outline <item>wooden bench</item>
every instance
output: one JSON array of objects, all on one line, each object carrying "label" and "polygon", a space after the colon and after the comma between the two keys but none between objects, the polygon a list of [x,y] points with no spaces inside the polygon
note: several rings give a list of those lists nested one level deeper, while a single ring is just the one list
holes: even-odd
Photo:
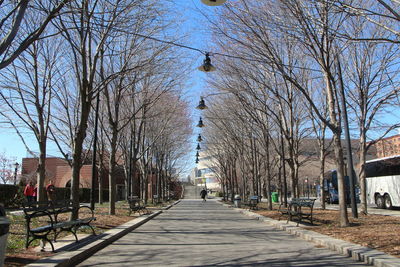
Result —
[{"label": "wooden bench", "polygon": [[313,223],[313,218],[312,216],[315,199],[292,199],[288,204],[288,205],[287,209],[281,209],[281,205],[278,210],[281,212],[281,216],[283,215],[287,215],[288,217],[287,222],[291,221],[294,219],[292,218],[297,218],[297,227],[301,221],[305,219],[309,220],[312,225]]},{"label": "wooden bench", "polygon": [[249,200],[248,206],[249,204],[249,210],[257,210],[258,208],[258,206],[257,206],[261,199],[261,197],[259,196],[251,196]]},{"label": "wooden bench", "polygon": [[[23,203],[23,210],[25,215],[26,225],[26,249],[34,240],[38,239],[42,240],[44,246],[46,242],[49,242],[54,253],[54,246],[48,235],[52,233],[54,234],[53,242],[56,242],[57,236],[64,231],[68,231],[74,235],[76,242],[79,242],[76,233],[79,228],[84,227],[89,227],[92,231],[93,235],[96,235],[94,228],[89,224],[96,219],[93,211],[90,207],[82,205],[78,207],[78,219],[74,220],[69,220],[69,215],[75,210],[70,200],[65,201],[51,202],[39,202]],[[66,214],[66,216],[62,216],[62,214]],[[68,219],[64,218],[68,216]]]},{"label": "wooden bench", "polygon": [[137,197],[130,197],[129,199],[128,197],[129,209],[129,217],[133,211],[133,213],[139,213],[139,215],[145,214],[149,214],[150,213],[148,209],[146,207],[143,201]]}]

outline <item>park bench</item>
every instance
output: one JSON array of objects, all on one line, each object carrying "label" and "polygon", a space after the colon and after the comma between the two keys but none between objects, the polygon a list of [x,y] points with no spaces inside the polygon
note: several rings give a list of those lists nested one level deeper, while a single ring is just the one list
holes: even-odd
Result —
[{"label": "park bench", "polygon": [[50,243],[53,253],[54,251],[54,245],[48,236],[52,233],[54,234],[53,242],[56,242],[57,237],[61,232],[66,231],[72,233],[75,238],[76,242],[79,242],[76,233],[79,228],[88,227],[92,230],[93,235],[97,235],[90,223],[95,220],[94,213],[90,207],[82,205],[78,207],[78,218],[74,220],[70,220],[69,216],[75,209],[70,200],[63,200],[65,201],[51,202],[39,202],[23,203],[23,211],[25,215],[26,225],[26,249],[34,240],[39,239],[43,242],[43,247],[48,242]]},{"label": "park bench", "polygon": [[157,204],[155,205],[162,203],[162,202],[158,195],[153,195],[153,204]]},{"label": "park bench", "polygon": [[309,220],[312,225],[313,223],[313,218],[312,216],[315,199],[305,199],[295,198],[297,199],[292,199],[288,204],[288,208],[283,208],[281,207],[282,203],[279,207],[278,210],[281,214],[279,218],[280,221],[281,216],[284,215],[288,216],[287,221],[292,221],[292,219],[296,218],[297,220],[297,227],[301,221],[305,219]]},{"label": "park bench", "polygon": [[137,197],[130,197],[128,198],[129,208],[129,217],[133,211],[133,213],[139,213],[139,215],[145,214],[149,214],[149,210],[146,207],[143,201]]},{"label": "park bench", "polygon": [[249,208],[249,210],[254,210],[258,209],[258,203],[260,202],[261,198],[260,196],[250,196],[248,204]]}]

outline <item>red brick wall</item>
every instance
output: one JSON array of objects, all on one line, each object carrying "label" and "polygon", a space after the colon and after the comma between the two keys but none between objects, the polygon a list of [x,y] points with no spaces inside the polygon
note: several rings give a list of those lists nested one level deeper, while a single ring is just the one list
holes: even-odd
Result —
[{"label": "red brick wall", "polygon": [[[23,179],[26,180],[32,179],[36,180],[36,171],[38,163],[38,159],[36,158],[23,158],[22,161],[22,167],[21,174]],[[52,157],[53,158],[47,158],[46,161],[46,179],[45,183],[46,183],[51,179],[55,179],[57,172],[57,168],[60,166],[68,166],[68,164],[64,159]]]}]

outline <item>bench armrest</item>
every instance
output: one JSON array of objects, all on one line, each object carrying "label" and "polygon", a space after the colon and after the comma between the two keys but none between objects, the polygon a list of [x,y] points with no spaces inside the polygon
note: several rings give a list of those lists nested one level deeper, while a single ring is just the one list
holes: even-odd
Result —
[{"label": "bench armrest", "polygon": [[[79,215],[79,211],[84,210],[89,210],[89,212],[91,216],[86,218],[91,220],[89,222],[89,223],[93,220],[95,220],[94,213],[94,212],[89,206],[83,205],[79,207],[78,210],[78,217]],[[81,217],[80,219],[82,219]]]}]

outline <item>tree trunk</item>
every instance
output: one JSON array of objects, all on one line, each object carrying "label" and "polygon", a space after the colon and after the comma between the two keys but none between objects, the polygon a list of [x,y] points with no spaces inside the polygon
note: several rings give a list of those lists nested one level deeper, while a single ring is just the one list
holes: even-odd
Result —
[{"label": "tree trunk", "polygon": [[319,176],[320,184],[321,204],[321,208],[324,210],[326,209],[326,205],[325,200],[326,199],[324,187],[324,181],[325,163],[325,152],[324,148],[321,148],[320,151],[320,172]]},{"label": "tree trunk", "polygon": [[38,161],[37,172],[37,200],[40,201],[45,201],[46,197],[45,185],[46,171],[46,142],[43,142],[39,143],[40,153]]},{"label": "tree trunk", "polygon": [[113,133],[110,146],[111,150],[110,152],[109,167],[109,215],[115,215],[116,191],[116,187],[115,170],[116,166],[115,157],[116,152],[117,136],[117,131],[114,130]]},{"label": "tree trunk", "polygon": [[338,190],[339,199],[340,221],[340,225],[341,227],[345,227],[349,226],[348,214],[347,213],[346,193],[344,179],[344,171],[343,152],[342,145],[341,147],[340,135],[336,134],[334,134],[334,147],[337,170]]},{"label": "tree trunk", "polygon": [[361,211],[364,215],[368,213],[367,206],[367,195],[366,180],[365,165],[366,159],[366,155],[367,151],[366,150],[365,137],[365,133],[360,136],[360,144],[359,159],[360,157],[359,164],[359,179],[361,195]]}]

